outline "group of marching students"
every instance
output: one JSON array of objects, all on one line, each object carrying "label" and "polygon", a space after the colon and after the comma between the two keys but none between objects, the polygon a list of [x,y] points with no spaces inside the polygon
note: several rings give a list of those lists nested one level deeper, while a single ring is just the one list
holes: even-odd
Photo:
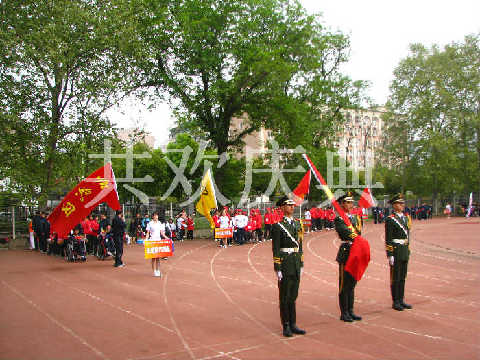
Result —
[{"label": "group of marching students", "polygon": [[[334,230],[334,222],[336,215],[335,210],[330,206],[325,208],[319,207],[315,207],[307,208],[305,211],[303,223],[305,228],[305,232],[317,231],[321,231],[323,229],[330,230]],[[358,215],[362,218],[363,214],[361,207],[353,208],[350,213],[353,215]]]},{"label": "group of marching students", "polygon": [[[235,245],[242,245],[246,243],[261,242],[271,240],[271,226],[283,219],[283,211],[279,208],[267,208],[262,218],[260,209],[256,208],[252,208],[248,211],[241,209],[230,209],[226,206],[221,209],[217,209],[212,217],[215,225],[215,240],[220,248]],[[221,237],[218,234],[220,230],[231,229],[231,236]],[[262,223],[264,226],[262,230]]]},{"label": "group of marching students", "polygon": [[[185,210],[183,210],[175,216],[175,219],[171,218],[167,219],[159,218],[159,221],[165,226],[165,235],[169,238],[175,241],[182,241],[186,238],[188,240],[192,240],[195,226],[194,223],[194,214],[188,215]],[[134,242],[141,243],[147,239],[148,232],[147,231],[147,227],[151,220],[149,214],[147,213],[142,217],[140,213],[137,213],[135,218],[130,222],[129,231],[130,237]]]},{"label": "group of marching students", "polygon": [[50,224],[47,219],[46,212],[43,211],[33,216],[29,224],[30,250],[34,250],[39,251],[44,254],[61,256],[70,261],[86,261],[88,255],[94,255],[102,259],[115,254],[115,247],[113,239],[112,226],[110,221],[105,214],[95,216],[90,215],[80,223],[73,228],[67,237],[63,238],[59,238],[50,232]]},{"label": "group of marching students", "polygon": [[[111,220],[105,214],[95,215],[91,214],[73,228],[67,237],[59,238],[50,232],[50,225],[45,211],[40,211],[33,216],[29,224],[29,249],[48,255],[55,255],[63,257],[68,261],[86,261],[88,255],[93,255],[102,260],[108,257],[115,258],[116,250]],[[164,224],[166,236],[174,240],[183,241],[184,238],[193,239],[194,223],[192,216],[187,215],[183,209],[175,218],[167,221],[160,219]],[[129,234],[125,233],[122,238],[128,244],[137,242],[141,245],[148,237],[148,225],[151,219],[147,213],[142,217],[138,212],[135,217],[130,223]]]}]

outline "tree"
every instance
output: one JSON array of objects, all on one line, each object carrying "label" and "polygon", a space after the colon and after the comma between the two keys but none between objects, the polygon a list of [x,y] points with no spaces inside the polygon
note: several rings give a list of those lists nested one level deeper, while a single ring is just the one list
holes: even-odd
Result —
[{"label": "tree", "polygon": [[439,194],[453,194],[457,192],[469,192],[473,188],[480,189],[480,182],[478,175],[480,168],[480,111],[480,35],[466,36],[463,43],[452,43],[441,50],[437,45],[429,49],[419,44],[411,45],[409,56],[401,61],[394,73],[395,77],[391,87],[391,91],[384,120],[386,124],[385,153],[389,164],[400,169],[399,174],[402,178],[402,191],[408,188],[421,195],[432,193],[435,200]]},{"label": "tree", "polygon": [[79,155],[101,150],[102,138],[112,135],[110,123],[102,117],[103,112],[126,92],[126,66],[119,57],[112,53],[112,24],[104,16],[109,3],[102,1],[73,0],[29,0],[23,1],[7,0],[0,2],[0,114],[2,133],[7,135],[1,139],[0,150],[4,158],[10,159],[0,167],[2,178],[9,178],[14,189],[45,202],[50,192],[56,189],[59,182],[66,186],[77,178],[86,175],[92,168],[87,157]]},{"label": "tree", "polygon": [[[360,96],[364,83],[353,82],[339,72],[339,65],[347,60],[349,41],[342,33],[330,33],[321,25],[317,16],[307,14],[298,2],[293,0],[185,0],[166,3],[137,0],[131,10],[130,20],[134,25],[130,26],[123,37],[130,41],[122,47],[131,58],[145,87],[154,88],[160,96],[166,95],[170,100],[177,116],[179,127],[198,138],[207,139],[219,155],[242,145],[242,138],[263,126],[274,131],[275,138],[283,145],[314,144],[323,145],[328,135],[334,133],[336,123],[342,119],[340,109],[352,106]],[[235,130],[230,126],[235,118],[243,118],[243,128]],[[217,172],[216,180],[221,184],[225,181],[223,172]],[[130,2],[119,1],[127,9]]]}]

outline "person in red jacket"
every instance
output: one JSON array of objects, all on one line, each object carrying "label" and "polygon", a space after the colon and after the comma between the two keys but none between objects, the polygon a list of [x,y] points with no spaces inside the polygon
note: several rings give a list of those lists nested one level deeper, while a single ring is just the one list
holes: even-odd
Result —
[{"label": "person in red jacket", "polygon": [[335,211],[334,211],[332,207],[330,207],[326,212],[327,226],[328,224],[327,230],[335,229],[334,228],[334,221],[336,217]]},{"label": "person in red jacket", "polygon": [[[246,234],[246,241],[248,242],[252,241],[252,242],[256,240],[255,235],[256,223],[256,219],[254,211],[252,210],[249,217],[248,218],[248,222],[246,228],[245,226]],[[246,215],[245,212],[244,215]]]},{"label": "person in red jacket", "polygon": [[318,207],[319,218],[319,222],[323,228],[327,229],[327,210],[320,207]]},{"label": "person in red jacket", "polygon": [[318,229],[318,223],[319,215],[318,208],[314,206],[313,206],[310,211],[311,219],[311,231],[317,231]]},{"label": "person in red jacket", "polygon": [[263,238],[262,223],[262,217],[259,209],[255,209],[255,214],[256,228],[255,230],[258,241],[263,241],[264,237]]},{"label": "person in red jacket", "polygon": [[94,246],[94,242],[93,238],[96,238],[96,234],[95,237],[91,226],[92,217],[90,214],[85,220],[81,222],[81,225],[82,229],[87,241],[86,245],[87,247],[87,254],[94,254],[95,250]]},{"label": "person in red jacket", "polygon": [[187,227],[187,240],[193,240],[194,222],[193,218],[190,214],[188,217],[187,215],[187,221],[186,219]]},{"label": "person in red jacket", "polygon": [[271,228],[273,219],[273,215],[271,211],[271,208],[267,208],[265,213],[264,216],[264,222],[265,226],[264,235],[265,240],[271,240]]}]

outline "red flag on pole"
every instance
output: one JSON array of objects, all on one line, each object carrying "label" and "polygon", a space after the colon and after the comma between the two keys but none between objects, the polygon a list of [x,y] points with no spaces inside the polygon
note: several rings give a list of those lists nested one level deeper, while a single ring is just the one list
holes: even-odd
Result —
[{"label": "red flag on pole", "polygon": [[359,207],[367,209],[373,206],[374,206],[374,201],[372,196],[368,187],[363,190],[360,200],[358,201],[358,205]]},{"label": "red flag on pole", "polygon": [[293,201],[294,200],[297,205],[297,206],[301,204],[303,202],[305,195],[309,193],[309,190],[311,178],[311,170],[308,170],[298,185],[293,191],[294,197]]},{"label": "red flag on pole", "polygon": [[[345,271],[349,272],[358,282],[361,279],[367,267],[370,260],[370,247],[368,241],[358,234],[355,239],[350,249],[349,257],[345,266]],[[350,220],[336,200],[335,197],[329,188],[326,182],[313,163],[307,155],[303,153],[303,156],[314,175],[316,179],[322,187],[325,193],[338,213],[343,219],[346,225],[355,233],[355,229],[352,225]]]},{"label": "red flag on pole", "polygon": [[51,227],[51,233],[57,233],[59,238],[65,237],[73,227],[79,223],[86,217],[101,203],[105,202],[108,206],[114,210],[120,210],[120,205],[116,185],[114,173],[110,163],[107,164],[98,169],[82,181],[71,191],[67,194],[61,202],[48,217]]}]

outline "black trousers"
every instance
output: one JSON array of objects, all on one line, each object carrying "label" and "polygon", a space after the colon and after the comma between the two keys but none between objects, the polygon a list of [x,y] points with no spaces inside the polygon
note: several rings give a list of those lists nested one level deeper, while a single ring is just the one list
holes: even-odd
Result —
[{"label": "black trousers", "polygon": [[265,239],[270,239],[271,235],[271,224],[265,224],[265,228],[264,235]]},{"label": "black trousers", "polygon": [[408,266],[408,261],[398,261],[395,258],[394,266],[390,266],[390,274],[391,294],[393,302],[403,302],[404,298],[405,280],[407,276]]},{"label": "black trousers", "polygon": [[122,260],[123,252],[123,234],[115,234],[113,237],[114,242],[115,246],[115,264],[113,265],[117,266],[123,264]]},{"label": "black trousers", "polygon": [[236,234],[236,238],[235,241],[240,245],[244,244],[245,242],[245,229],[243,228],[237,228]]},{"label": "black trousers", "polygon": [[187,230],[187,239],[192,240],[193,240],[193,230]]},{"label": "black trousers", "polygon": [[38,238],[38,246],[40,250],[46,252],[47,250],[47,235],[43,234],[40,234]]},{"label": "black trousers", "polygon": [[346,313],[349,314],[353,312],[354,302],[354,290],[357,282],[350,273],[344,270],[345,264],[339,264],[339,305],[341,313],[344,314]]},{"label": "black trousers", "polygon": [[295,303],[298,296],[298,292],[300,280],[297,276],[284,276],[281,281],[278,281],[279,294],[279,298],[280,316],[282,325],[291,324],[296,324],[296,305]]}]

